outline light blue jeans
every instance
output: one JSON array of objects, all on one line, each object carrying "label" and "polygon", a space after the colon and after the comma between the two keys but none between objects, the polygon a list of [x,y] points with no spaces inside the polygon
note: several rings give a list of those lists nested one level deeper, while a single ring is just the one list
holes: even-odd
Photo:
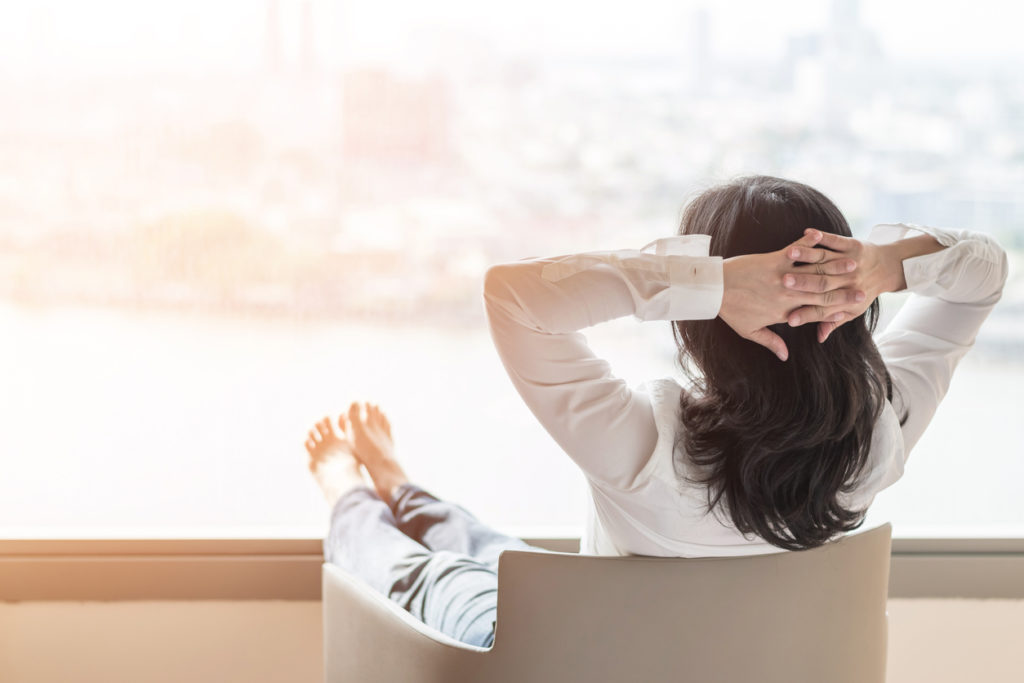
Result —
[{"label": "light blue jeans", "polygon": [[483,524],[461,506],[440,500],[417,486],[407,484],[400,488],[393,501],[386,503],[369,487],[359,487],[342,496],[333,509],[329,533],[323,544],[326,560],[361,578],[428,625],[463,643],[485,647],[493,645],[497,602],[497,567],[499,554],[505,549],[538,550],[519,539],[503,535]]}]

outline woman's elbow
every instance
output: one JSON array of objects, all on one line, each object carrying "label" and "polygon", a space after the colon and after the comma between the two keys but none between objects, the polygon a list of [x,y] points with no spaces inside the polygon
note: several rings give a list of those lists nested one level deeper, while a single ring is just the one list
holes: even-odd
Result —
[{"label": "woman's elbow", "polygon": [[994,278],[996,282],[995,290],[993,295],[995,301],[1001,299],[1009,273],[1009,264],[1008,253],[1001,245],[995,244],[997,258],[995,267],[996,271],[996,277]]},{"label": "woman's elbow", "polygon": [[515,282],[522,277],[522,265],[514,262],[491,265],[485,272],[483,286],[483,294],[486,301],[505,300],[514,300],[513,291]]},{"label": "woman's elbow", "polygon": [[985,282],[986,293],[982,294],[978,303],[993,304],[1000,300],[1009,274],[1009,260],[1007,251],[995,239],[988,235],[984,235],[983,240],[987,246],[987,253],[976,263],[984,269],[980,271],[981,278],[980,282]]}]

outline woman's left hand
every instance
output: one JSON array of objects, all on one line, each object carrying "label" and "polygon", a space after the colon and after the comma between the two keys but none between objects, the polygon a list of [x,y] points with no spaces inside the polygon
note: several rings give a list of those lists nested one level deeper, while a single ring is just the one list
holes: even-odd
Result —
[{"label": "woman's left hand", "polygon": [[[823,237],[822,231],[809,229],[801,239],[778,251],[761,254],[749,254],[725,259],[723,263],[723,299],[718,316],[741,336],[766,347],[783,361],[788,360],[788,349],[780,336],[768,329],[769,325],[786,322],[790,313],[800,308],[814,307],[822,312],[844,310],[865,300],[867,294],[853,286],[858,280],[853,274],[858,265],[856,260],[845,256],[838,258],[835,252],[816,247]],[[785,275],[803,273],[795,262],[816,263],[820,282],[819,288],[813,292],[801,291],[784,286]]]},{"label": "woman's left hand", "polygon": [[[839,326],[860,316],[881,293],[901,289],[906,286],[903,276],[902,258],[898,250],[900,245],[879,245],[831,233],[814,232],[820,234],[819,245],[829,249],[822,254],[807,253],[798,255],[799,260],[807,260],[807,265],[794,269],[794,274],[784,277],[784,284],[787,288],[805,291],[820,291],[821,287],[829,286],[828,278],[820,276],[820,271],[828,269],[828,264],[837,260],[854,260],[858,265],[855,271],[851,273],[852,280],[848,286],[865,292],[866,297],[852,305],[827,308],[816,306],[807,306],[792,312],[787,320],[792,327],[812,322],[818,322],[818,341],[823,342]],[[943,247],[934,239],[924,235],[923,242],[916,238],[918,247],[925,250],[919,253],[928,253]],[[804,235],[809,235],[813,231],[807,230]]]}]

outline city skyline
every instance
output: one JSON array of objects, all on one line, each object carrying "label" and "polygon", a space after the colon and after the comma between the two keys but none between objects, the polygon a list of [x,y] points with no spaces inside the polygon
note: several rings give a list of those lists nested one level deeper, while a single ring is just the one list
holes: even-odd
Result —
[{"label": "city skyline", "polygon": [[[517,4],[517,12],[498,15],[477,3],[455,0],[427,5],[391,0],[364,7],[338,0],[279,0],[281,20],[286,28],[280,50],[285,61],[302,62],[301,45],[315,45],[324,66],[336,69],[345,63],[376,62],[393,66],[417,57],[417,50],[427,48],[429,58],[460,41],[494,52],[500,58],[627,55],[672,56],[685,55],[694,12],[704,9],[708,14],[714,48],[719,58],[778,59],[786,53],[786,37],[819,30],[829,22],[834,5],[806,0],[790,0],[784,9],[747,0],[720,3],[643,0],[632,4],[628,14],[575,1],[551,3],[534,0]],[[0,8],[0,77],[31,73],[115,73],[210,68],[257,69],[265,64],[267,4],[232,0],[209,2],[189,0],[163,6],[106,0],[85,4],[54,0]],[[949,3],[922,13],[916,1],[863,0],[855,13],[879,38],[880,47],[891,59],[948,63],[978,60],[1015,62],[1024,59],[1024,46],[1013,31],[1024,10],[992,0]],[[307,26],[310,40],[302,41],[303,25]]]}]

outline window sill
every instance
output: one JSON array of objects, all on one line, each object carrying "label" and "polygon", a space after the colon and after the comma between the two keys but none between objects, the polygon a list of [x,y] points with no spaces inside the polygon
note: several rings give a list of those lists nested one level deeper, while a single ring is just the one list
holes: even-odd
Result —
[{"label": "window sill", "polygon": [[[198,539],[36,539],[0,540],[0,601],[61,600],[86,601],[155,600],[319,600],[322,547],[320,538],[206,538]],[[894,538],[889,595],[894,598],[985,598],[1024,599],[1024,538]],[[530,543],[552,550],[575,552],[579,539],[567,537],[527,538]]]}]

